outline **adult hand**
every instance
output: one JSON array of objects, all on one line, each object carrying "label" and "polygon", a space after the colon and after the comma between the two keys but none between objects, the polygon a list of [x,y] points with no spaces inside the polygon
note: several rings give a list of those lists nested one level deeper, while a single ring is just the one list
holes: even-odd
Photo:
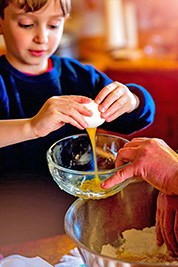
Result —
[{"label": "adult hand", "polygon": [[82,129],[87,128],[87,124],[83,116],[91,116],[92,112],[88,110],[85,106],[81,105],[83,103],[88,103],[92,100],[91,99],[86,97],[80,96],[75,96],[69,95],[71,96],[58,96],[49,98],[43,106],[36,116],[35,116],[30,120],[32,129],[33,129],[34,134],[36,137],[40,137],[45,136],[51,132],[61,127],[66,123],[69,123],[74,126],[82,130]]},{"label": "adult hand", "polygon": [[158,245],[162,245],[164,241],[167,246],[170,255],[173,256],[178,256],[178,195],[173,195],[175,196],[168,195],[161,192],[159,192],[157,200],[156,222],[156,233],[157,237]]},{"label": "adult hand", "polygon": [[129,113],[136,109],[139,105],[140,101],[138,97],[130,91],[128,87],[118,82],[113,82],[102,89],[99,93],[95,99],[95,103],[99,104],[99,109],[101,113],[101,116],[108,122],[112,121],[120,116],[125,113]]},{"label": "adult hand", "polygon": [[163,140],[159,139],[151,138],[153,139],[145,138],[134,138],[131,142],[125,144],[123,148],[119,150],[117,155],[116,162],[116,167],[122,166],[125,162],[132,162],[125,167],[118,170],[117,173],[112,176],[107,180],[101,184],[102,188],[109,188],[115,185],[120,183],[129,178],[135,176],[143,179],[159,190],[167,194],[178,194],[178,154],[169,147]]}]

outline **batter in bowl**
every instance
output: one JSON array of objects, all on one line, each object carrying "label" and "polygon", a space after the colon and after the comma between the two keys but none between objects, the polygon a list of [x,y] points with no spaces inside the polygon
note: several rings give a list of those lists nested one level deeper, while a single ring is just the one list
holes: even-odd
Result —
[{"label": "batter in bowl", "polygon": [[132,229],[124,231],[122,234],[123,234],[123,238],[122,239],[119,237],[121,244],[118,248],[115,248],[109,244],[107,245],[102,246],[102,249],[101,254],[112,257],[115,257],[120,259],[132,261],[137,262],[162,263],[173,263],[178,264],[178,258],[169,256],[167,248],[165,243],[161,246],[157,245],[156,237],[155,226],[149,228],[148,227],[141,230]]}]

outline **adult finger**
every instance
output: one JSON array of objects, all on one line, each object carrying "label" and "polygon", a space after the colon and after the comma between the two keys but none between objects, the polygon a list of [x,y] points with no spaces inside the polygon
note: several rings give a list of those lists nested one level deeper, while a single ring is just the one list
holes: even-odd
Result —
[{"label": "adult finger", "polygon": [[165,215],[164,211],[161,211],[160,214],[160,226],[161,234],[166,245],[170,255],[174,255],[174,253],[170,244],[167,239],[167,235],[166,230],[164,226],[164,215]]},{"label": "adult finger", "polygon": [[117,174],[112,175],[109,179],[105,180],[102,184],[101,182],[101,186],[103,189],[107,189],[112,187],[117,184],[119,184],[128,179],[129,178],[131,178],[133,176],[134,168],[132,164],[131,164],[127,165],[128,166],[121,168],[123,169],[119,169],[116,173]]},{"label": "adult finger", "polygon": [[145,144],[147,140],[148,142],[149,138],[143,137],[141,138],[134,138],[123,146],[126,147],[135,146],[136,147],[142,144]]},{"label": "adult finger", "polygon": [[[161,192],[159,192],[157,199],[157,215],[156,220],[157,226],[159,225],[160,228],[159,229],[160,232],[157,232],[157,237],[158,243],[159,245],[159,240],[161,245],[161,238],[163,239],[166,245],[170,255],[174,255],[174,253],[169,241],[168,236],[171,228],[170,225],[167,220],[169,216],[171,220],[171,213],[168,217],[168,215],[166,215],[168,208],[166,203],[168,202],[166,201],[165,201],[167,197],[168,196]],[[158,231],[158,227],[157,228],[156,230]]]},{"label": "adult finger", "polygon": [[130,147],[126,148],[125,145],[123,148],[119,149],[118,153],[117,154],[115,165],[117,167],[119,167],[123,165],[123,162],[133,162],[137,154],[137,149],[134,147]]},{"label": "adult finger", "polygon": [[164,242],[164,240],[161,232],[160,221],[160,211],[158,207],[157,206],[156,213],[156,234],[157,242],[158,246],[161,246]]},{"label": "adult finger", "polygon": [[173,210],[169,209],[168,211],[168,208],[165,212],[163,225],[163,229],[165,236],[165,242],[167,246],[170,253],[170,255],[178,255],[178,246],[175,235],[174,230],[174,224],[175,214]]},{"label": "adult finger", "polygon": [[[175,213],[174,226],[174,231],[177,245],[178,247],[178,211],[177,209]],[[175,253],[178,257],[178,249],[176,249]]]}]

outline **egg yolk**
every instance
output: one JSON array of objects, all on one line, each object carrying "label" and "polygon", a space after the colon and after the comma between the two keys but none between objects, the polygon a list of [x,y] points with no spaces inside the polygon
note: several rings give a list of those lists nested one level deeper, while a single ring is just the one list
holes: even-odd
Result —
[{"label": "egg yolk", "polygon": [[[99,178],[97,174],[95,174],[95,177],[93,179],[84,181],[80,186],[79,189],[85,192],[89,189],[91,191],[97,192],[104,191],[104,189],[102,189],[100,185],[102,182]],[[96,150],[95,139],[97,127],[93,128],[88,128],[86,129],[90,139],[93,151],[94,163],[95,172],[97,172],[97,163]]]}]

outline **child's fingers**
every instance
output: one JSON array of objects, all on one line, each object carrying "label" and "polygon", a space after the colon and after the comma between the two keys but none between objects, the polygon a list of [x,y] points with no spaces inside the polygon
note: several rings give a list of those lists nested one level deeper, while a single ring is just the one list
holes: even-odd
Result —
[{"label": "child's fingers", "polygon": [[89,110],[83,105],[82,104],[75,101],[73,100],[76,100],[80,102],[87,101],[92,101],[88,98],[75,96],[56,97],[56,96],[47,100],[40,113],[40,116],[44,116],[44,114],[48,115],[51,119],[52,120],[57,122],[57,124],[60,120],[66,123],[69,123],[81,129],[87,128],[88,125],[84,118],[84,116],[91,116],[93,115],[91,110]]},{"label": "child's fingers", "polygon": [[106,86],[101,90],[97,96],[96,95],[95,101],[97,104],[101,104],[102,101],[114,90],[119,86],[118,83],[114,82],[115,83],[112,83]]},{"label": "child's fingers", "polygon": [[[112,115],[113,114],[118,110],[119,110],[124,106],[125,108],[122,113],[120,111],[119,116],[126,112],[130,112],[132,109],[132,104],[131,102],[132,96],[130,92],[126,86],[116,83],[114,84],[117,85],[114,90],[111,91],[100,105],[99,108],[99,110],[104,114],[102,114],[104,118],[105,118]],[[118,117],[117,115],[116,117]]]},{"label": "child's fingers", "polygon": [[92,100],[93,99],[83,96],[70,95],[69,98],[74,101],[81,104],[86,104],[91,102]]},{"label": "child's fingers", "polygon": [[68,106],[73,108],[75,110],[79,112],[77,113],[81,113],[79,114],[86,116],[91,116],[93,115],[92,111],[88,109],[88,108],[83,105],[76,102],[73,102],[68,105]]},{"label": "child's fingers", "polygon": [[[74,110],[78,111],[81,115],[87,116],[91,116],[93,115],[90,109],[89,111],[83,104],[82,106],[83,101],[91,101],[91,99],[83,97],[73,96],[70,97],[68,96],[63,97],[63,96],[58,97],[54,96],[56,97],[51,97],[47,102],[47,106],[50,106],[50,109],[53,110],[57,109],[58,110],[65,113],[65,111],[69,113],[68,114],[74,111]],[[73,100],[77,100],[79,102],[77,102]]]},{"label": "child's fingers", "polygon": [[74,117],[66,115],[67,114],[61,114],[63,113],[59,114],[60,120],[61,121],[64,123],[69,123],[75,127],[76,127],[82,130],[85,128],[86,128],[86,122],[84,121],[85,122],[78,120],[74,115]]},{"label": "child's fingers", "polygon": [[109,108],[113,108],[114,107],[113,104],[115,103],[116,110],[117,109],[121,108],[127,101],[128,101],[127,96],[124,95],[124,94],[126,90],[124,87],[116,87],[116,89],[111,92],[103,102],[104,103],[100,104],[99,110],[100,108],[101,112],[105,112],[107,109],[107,112]]},{"label": "child's fingers", "polygon": [[121,97],[121,98],[114,102],[106,111],[107,112],[102,112],[102,117],[104,117],[108,122],[113,120],[117,118],[123,114],[127,112],[128,108],[127,98],[125,97]]},{"label": "child's fingers", "polygon": [[[59,115],[62,121],[66,122],[64,123],[69,123],[79,128],[79,125],[81,130],[81,126],[83,128],[87,128],[88,125],[84,118],[79,111],[80,111],[80,107],[78,112],[77,107],[75,110],[75,105],[74,103],[74,107],[68,106],[70,107],[66,106],[64,110],[63,107],[61,109],[61,105],[58,109]],[[65,120],[62,119],[66,118],[65,119]]]},{"label": "child's fingers", "polygon": [[90,103],[92,100],[93,99],[84,96],[76,95],[64,95],[60,96],[56,96],[52,97],[52,98],[60,100],[64,100],[68,101],[68,100],[76,102],[81,104],[84,103],[82,104],[86,103]]}]

